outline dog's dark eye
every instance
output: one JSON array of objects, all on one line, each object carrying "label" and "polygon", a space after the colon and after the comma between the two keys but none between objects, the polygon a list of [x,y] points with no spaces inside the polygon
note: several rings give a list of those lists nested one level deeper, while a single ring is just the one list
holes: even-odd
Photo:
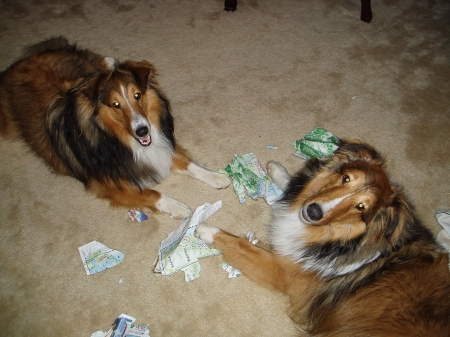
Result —
[{"label": "dog's dark eye", "polygon": [[139,93],[135,93],[134,96],[136,100],[139,100],[141,98],[141,94]]},{"label": "dog's dark eye", "polygon": [[120,109],[120,103],[116,102],[113,102],[112,105],[113,107],[118,109],[119,107]]},{"label": "dog's dark eye", "polygon": [[363,211],[365,208],[363,203],[359,203],[356,207],[359,211]]},{"label": "dog's dark eye", "polygon": [[347,175],[343,175],[342,178],[342,182],[345,183],[350,182],[350,177]]}]

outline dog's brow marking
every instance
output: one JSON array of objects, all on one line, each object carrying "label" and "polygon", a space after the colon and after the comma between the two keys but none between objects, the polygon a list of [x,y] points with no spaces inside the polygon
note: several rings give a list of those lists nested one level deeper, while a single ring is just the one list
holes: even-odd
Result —
[{"label": "dog's brow marking", "polygon": [[125,100],[127,104],[130,108],[132,110],[131,104],[130,103],[126,94],[125,88],[121,83],[120,87],[122,92],[122,95]]},{"label": "dog's brow marking", "polygon": [[323,203],[322,206],[321,204],[323,212],[325,213],[337,206],[343,200],[349,196],[350,195],[347,195],[342,197]]},{"label": "dog's brow marking", "polygon": [[[123,97],[131,111],[133,124],[134,123],[135,123],[134,127],[140,123],[138,122],[142,122],[141,119],[142,117],[136,113],[130,103],[126,94],[126,90],[124,86],[122,85],[120,85],[120,87],[122,94]],[[144,124],[146,124],[145,121]]]}]

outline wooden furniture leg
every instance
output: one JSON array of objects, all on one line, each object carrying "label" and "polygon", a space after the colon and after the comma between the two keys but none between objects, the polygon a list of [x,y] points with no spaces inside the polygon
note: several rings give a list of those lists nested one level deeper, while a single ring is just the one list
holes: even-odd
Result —
[{"label": "wooden furniture leg", "polygon": [[370,23],[372,19],[371,0],[361,0],[361,20],[365,22]]},{"label": "wooden furniture leg", "polygon": [[[371,0],[361,0],[361,20],[365,22],[370,23],[372,19]],[[229,12],[233,12],[236,11],[237,7],[237,0],[225,0],[224,3],[224,10]]]},{"label": "wooden furniture leg", "polygon": [[237,7],[237,0],[225,0],[224,5],[224,10],[229,12],[233,12],[236,11]]}]

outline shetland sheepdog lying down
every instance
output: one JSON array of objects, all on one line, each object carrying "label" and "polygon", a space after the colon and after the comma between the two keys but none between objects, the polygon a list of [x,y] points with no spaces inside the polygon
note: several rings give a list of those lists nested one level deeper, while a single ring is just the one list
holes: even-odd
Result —
[{"label": "shetland sheepdog lying down", "polygon": [[72,176],[84,183],[87,189],[101,198],[109,199],[111,204],[139,209],[147,207],[157,212],[164,212],[178,218],[185,218],[191,214],[188,206],[151,188],[166,178],[171,171],[185,173],[215,188],[226,188],[230,182],[228,176],[210,171],[194,163],[185,151],[175,143],[174,125],[169,102],[157,83],[155,67],[147,61],[130,61],[120,62],[110,57],[104,57],[68,43],[67,39],[60,37],[50,39],[29,47],[22,59],[12,65],[0,74],[0,134],[7,139],[23,139],[33,151],[44,160],[55,173]]},{"label": "shetland sheepdog lying down", "polygon": [[450,336],[450,275],[448,265],[448,256],[435,241],[429,230],[418,220],[400,188],[390,181],[385,171],[385,160],[373,147],[359,142],[342,140],[339,149],[330,157],[310,160],[292,178],[278,162],[268,162],[268,174],[284,191],[284,197],[274,206],[272,220],[268,228],[270,249],[261,248],[216,227],[202,224],[197,227],[196,236],[223,251],[224,260],[260,285],[285,293],[290,299],[289,315],[298,326],[299,336],[365,336],[431,336]]}]

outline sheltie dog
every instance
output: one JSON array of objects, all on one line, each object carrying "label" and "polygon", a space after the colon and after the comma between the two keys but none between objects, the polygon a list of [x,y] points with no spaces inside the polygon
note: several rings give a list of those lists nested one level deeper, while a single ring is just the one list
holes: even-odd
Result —
[{"label": "sheltie dog", "polygon": [[385,160],[374,148],[361,142],[341,140],[340,146],[333,155],[322,159],[312,159],[292,178],[278,162],[268,162],[268,175],[285,191],[282,199],[274,205],[273,214],[269,229],[268,249],[264,249],[213,226],[202,224],[197,227],[196,236],[222,251],[224,260],[249,278],[261,285],[288,295],[290,302],[288,313],[299,328],[299,334],[303,336],[422,336],[450,336],[450,275],[448,267],[448,256],[435,241],[430,231],[419,221],[401,189],[390,181],[385,170]]},{"label": "sheltie dog", "polygon": [[0,133],[7,139],[23,139],[37,155],[41,157],[55,173],[72,176],[83,182],[88,191],[95,193],[98,197],[108,199],[115,205],[138,209],[148,207],[154,211],[167,213],[174,217],[185,218],[191,214],[187,205],[151,189],[167,177],[171,170],[187,174],[215,188],[226,188],[230,182],[226,175],[210,171],[194,163],[185,151],[175,143],[174,124],[169,102],[156,81],[156,69],[147,61],[136,62],[132,61],[118,62],[114,58],[102,56],[70,44],[64,37],[57,37],[39,43],[28,48],[22,58],[0,74]]}]

